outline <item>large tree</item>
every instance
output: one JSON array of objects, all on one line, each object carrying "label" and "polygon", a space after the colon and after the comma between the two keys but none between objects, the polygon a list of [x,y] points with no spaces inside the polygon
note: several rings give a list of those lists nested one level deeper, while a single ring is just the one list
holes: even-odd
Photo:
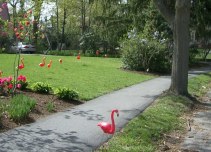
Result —
[{"label": "large tree", "polygon": [[188,83],[188,72],[189,52],[189,30],[190,14],[190,10],[191,0],[175,0],[175,3],[171,3],[173,2],[169,0],[154,0],[154,2],[157,7],[162,15],[169,24],[172,29],[174,38],[174,50],[173,57],[172,70],[172,74],[171,85],[170,90],[177,94],[183,95],[187,95],[188,93],[187,87]]}]

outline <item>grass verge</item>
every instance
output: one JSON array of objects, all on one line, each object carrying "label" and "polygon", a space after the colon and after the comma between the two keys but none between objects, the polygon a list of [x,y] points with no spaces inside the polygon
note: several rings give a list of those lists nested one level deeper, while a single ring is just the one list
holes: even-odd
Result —
[{"label": "grass verge", "polygon": [[[172,95],[173,94],[169,94],[159,98],[153,105],[148,108],[141,114],[137,117],[128,123],[121,133],[117,133],[106,145],[100,147],[97,151],[107,151],[111,152],[113,151],[117,152],[124,151],[133,151],[152,152],[156,151],[157,147],[157,142],[162,139],[164,133],[168,133],[174,130],[182,130],[184,127],[184,120],[181,119],[181,117],[184,113],[190,111],[191,103],[189,99],[184,97]],[[211,80],[210,73],[204,74],[197,77],[191,79],[189,83],[189,92],[194,95],[202,96],[211,85]]]}]

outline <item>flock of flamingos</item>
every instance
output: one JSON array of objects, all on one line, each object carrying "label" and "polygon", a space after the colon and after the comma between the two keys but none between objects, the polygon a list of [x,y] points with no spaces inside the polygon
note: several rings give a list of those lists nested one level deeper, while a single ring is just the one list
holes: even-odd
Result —
[{"label": "flock of flamingos", "polygon": [[[24,68],[24,58],[21,58],[20,62],[22,63],[18,65],[17,69],[21,70],[22,69]],[[45,64],[46,57],[43,57],[41,64],[40,62],[39,65],[40,67],[44,67],[46,63]],[[52,60],[51,59],[49,64],[47,64],[47,67],[50,68],[52,64]],[[80,60],[80,52],[77,57],[78,60]],[[59,59],[60,64],[62,64],[62,59]],[[1,76],[2,73],[1,72],[3,71],[0,71],[0,78]]]}]

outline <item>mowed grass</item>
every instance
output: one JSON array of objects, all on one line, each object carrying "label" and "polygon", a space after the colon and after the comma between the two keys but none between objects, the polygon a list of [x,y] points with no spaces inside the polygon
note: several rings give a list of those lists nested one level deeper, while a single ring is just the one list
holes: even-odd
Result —
[{"label": "mowed grass", "polygon": [[[149,80],[155,76],[149,75],[139,74],[125,71],[121,69],[121,60],[116,58],[107,58],[85,57],[81,57],[81,60],[77,60],[75,56],[46,56],[46,66],[52,59],[52,64],[51,68],[47,68],[47,66],[41,68],[38,64],[42,62],[43,55],[26,55],[22,54],[21,57],[25,58],[24,59],[25,68],[19,71],[19,73],[26,76],[28,81],[30,81],[31,84],[35,82],[43,82],[51,84],[55,88],[62,87],[66,87],[77,90],[79,94],[81,100],[88,100],[112,91],[144,81]],[[15,59],[15,55],[1,54],[0,57],[0,68],[3,72],[3,77],[12,76],[14,72],[13,64]],[[60,58],[64,61],[61,65],[59,62]]]},{"label": "mowed grass", "polygon": [[[186,121],[180,117],[186,112],[190,112],[191,108],[191,101],[185,97],[173,95],[174,94],[169,94],[159,98],[153,105],[148,108],[141,114],[127,124],[121,133],[116,133],[112,139],[105,146],[101,146],[97,151],[121,152],[151,152],[158,151],[159,144],[162,139],[164,134],[168,133],[174,130],[182,131],[187,126]],[[193,78],[189,81],[189,92],[190,94],[202,96],[211,86],[211,73],[207,73],[209,74],[204,74],[197,77]],[[196,90],[198,90],[199,94],[196,94]]]}]

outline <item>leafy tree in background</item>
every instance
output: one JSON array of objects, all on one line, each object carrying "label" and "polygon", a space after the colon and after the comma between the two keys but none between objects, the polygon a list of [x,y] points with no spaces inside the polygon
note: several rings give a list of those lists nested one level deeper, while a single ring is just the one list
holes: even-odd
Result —
[{"label": "leafy tree in background", "polygon": [[115,1],[109,0],[96,0],[92,5],[92,13],[91,18],[92,16],[91,23],[91,27],[97,35],[99,35],[101,43],[99,45],[104,48],[105,51],[110,51],[111,53],[116,50],[114,49],[119,46],[119,40],[127,33],[128,29],[128,28],[132,22],[128,15],[129,11],[128,10],[128,4],[126,3],[122,3],[121,4],[119,0],[113,0]]},{"label": "leafy tree in background", "polygon": [[34,42],[37,47],[38,36],[39,34],[38,32],[39,28],[38,30],[38,25],[40,20],[41,10],[43,2],[43,0],[32,0],[34,3],[34,12],[33,16],[34,14],[33,28]]},{"label": "leafy tree in background", "polygon": [[211,37],[211,0],[195,0],[193,1],[192,2],[192,6],[191,11],[192,15],[191,22],[191,29],[193,33],[194,31],[195,40],[196,42],[202,50],[201,49],[202,59],[205,60],[206,60],[207,55],[208,55],[211,48],[211,41],[210,43]]}]

